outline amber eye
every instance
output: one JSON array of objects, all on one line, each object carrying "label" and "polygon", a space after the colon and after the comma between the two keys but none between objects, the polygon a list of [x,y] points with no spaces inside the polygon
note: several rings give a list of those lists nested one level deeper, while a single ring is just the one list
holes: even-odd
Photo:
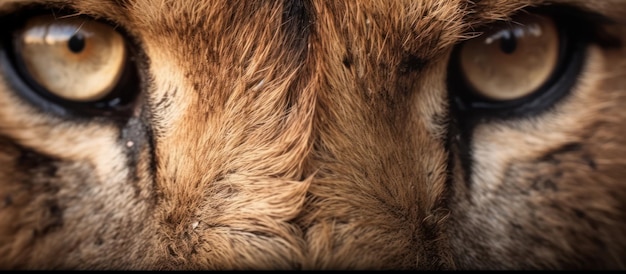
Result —
[{"label": "amber eye", "polygon": [[479,95],[494,100],[511,100],[523,97],[537,90],[549,79],[557,67],[560,47],[559,35],[556,25],[549,17],[538,15],[528,15],[519,18],[503,27],[494,29],[463,44],[459,53],[460,68],[467,84]]},{"label": "amber eye", "polygon": [[0,17],[0,25],[9,26],[0,30],[0,75],[19,98],[32,104],[45,112],[51,112],[66,118],[91,118],[97,116],[105,116],[116,121],[125,121],[134,112],[142,83],[139,70],[142,55],[139,47],[122,27],[105,19],[96,19],[68,10],[53,10],[35,7],[31,10],[18,11],[13,14]]},{"label": "amber eye", "polygon": [[471,124],[489,119],[506,119],[537,114],[548,109],[569,93],[577,82],[584,63],[586,50],[589,44],[594,42],[593,29],[594,24],[585,13],[571,8],[551,6],[522,11],[507,21],[500,21],[480,27],[482,34],[471,39],[462,41],[453,49],[448,66],[447,85],[453,111],[457,111],[461,119]]},{"label": "amber eye", "polygon": [[16,58],[24,65],[27,74],[39,85],[52,94],[67,100],[82,102],[101,99],[108,95],[116,86],[124,69],[127,56],[124,40],[121,35],[111,27],[102,23],[78,17],[58,19],[50,15],[30,18],[21,30],[17,32],[15,43]]}]

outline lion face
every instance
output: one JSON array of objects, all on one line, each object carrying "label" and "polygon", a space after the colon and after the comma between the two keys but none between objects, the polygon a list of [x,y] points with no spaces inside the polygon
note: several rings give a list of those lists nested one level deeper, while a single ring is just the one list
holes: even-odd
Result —
[{"label": "lion face", "polygon": [[624,97],[626,66],[625,1],[372,1],[362,2],[286,1],[6,0],[0,3],[0,65],[0,267],[4,269],[593,269],[622,269],[626,258],[626,185],[624,179],[626,144]]}]

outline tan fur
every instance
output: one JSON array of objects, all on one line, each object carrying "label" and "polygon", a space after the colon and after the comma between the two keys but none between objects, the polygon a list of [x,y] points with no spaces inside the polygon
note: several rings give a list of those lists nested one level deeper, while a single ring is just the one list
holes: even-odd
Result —
[{"label": "tan fur", "polygon": [[[95,0],[7,0],[0,2],[0,16],[40,3],[109,21],[126,31],[141,49],[140,69],[144,85],[134,114],[121,128],[105,119],[74,120],[44,112],[15,95],[6,77],[0,77],[0,268],[7,269],[525,269],[599,268],[620,269],[626,268],[626,165],[625,98],[626,49],[590,46],[581,75],[572,92],[551,111],[534,117],[480,124],[473,132],[471,187],[466,184],[458,147],[447,145],[449,114],[446,74],[451,51],[456,44],[475,35],[478,28],[499,20],[506,20],[524,8],[561,3],[533,1],[463,1],[459,0],[385,1],[303,1],[296,17],[284,12],[297,1]],[[622,16],[626,15],[626,1],[563,1],[570,5],[597,12],[617,22],[601,29],[621,41],[626,39]],[[412,58],[424,62],[419,69],[406,62]],[[577,149],[559,150],[570,143]]]}]

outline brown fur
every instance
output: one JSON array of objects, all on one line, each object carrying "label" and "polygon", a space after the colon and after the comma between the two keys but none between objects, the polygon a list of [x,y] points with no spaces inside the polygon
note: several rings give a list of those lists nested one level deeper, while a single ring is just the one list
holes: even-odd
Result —
[{"label": "brown fur", "polygon": [[[10,14],[35,2],[110,21],[127,31],[140,48],[142,93],[132,118],[120,127],[104,119],[78,120],[45,113],[14,95],[7,79],[0,77],[0,268],[9,269],[443,269],[626,268],[626,242],[625,125],[626,49],[591,45],[580,79],[572,93],[551,112],[531,118],[479,124],[472,134],[472,185],[468,187],[458,145],[448,141],[449,115],[445,80],[448,61],[454,44],[473,36],[477,28],[499,20],[506,20],[523,8],[549,3],[526,1],[399,1],[211,1],[179,0],[55,1],[6,0],[0,3],[0,14]],[[603,26],[603,31],[620,40],[626,39],[626,27],[620,24],[626,14],[626,1],[562,1],[612,18],[617,24]]]}]

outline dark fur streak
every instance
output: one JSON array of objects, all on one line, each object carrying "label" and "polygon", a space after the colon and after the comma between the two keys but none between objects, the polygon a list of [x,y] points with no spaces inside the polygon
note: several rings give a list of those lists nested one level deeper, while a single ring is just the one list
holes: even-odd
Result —
[{"label": "dark fur streak", "polygon": [[343,59],[342,62],[344,66],[348,69],[350,69],[353,61],[352,62],[352,57],[348,54],[346,54]]},{"label": "dark fur streak", "polygon": [[[143,137],[147,146],[148,154],[149,159],[145,159],[148,161],[148,174],[154,175],[156,172],[157,166],[155,149],[156,145],[156,139],[155,132],[155,128],[158,124],[155,118],[152,114],[151,110],[148,106],[144,105],[139,118],[143,126]],[[153,189],[156,188],[156,181],[153,177],[152,181],[152,185]],[[152,197],[154,203],[156,203],[157,196],[153,194]],[[172,91],[176,94],[176,88]],[[150,193],[155,193],[151,191]]]},{"label": "dark fur streak", "polygon": [[[140,178],[138,174],[137,166],[142,148],[145,143],[145,137],[146,127],[141,119],[131,118],[126,125],[121,131],[119,138],[120,146],[125,148],[127,163],[126,165],[129,170],[129,181],[133,182],[137,182]],[[141,190],[137,184],[133,184],[135,192],[135,196],[138,197]],[[134,144],[128,148],[126,145],[129,141]]]},{"label": "dark fur streak", "polygon": [[[275,238],[275,236],[269,233],[268,233],[261,231],[253,231],[255,230],[248,231],[238,230],[240,231],[254,235],[255,237],[264,238]],[[236,228],[235,230],[237,230]]]},{"label": "dark fur streak", "polygon": [[590,155],[586,154],[582,156],[583,161],[585,161],[585,162],[592,170],[596,170],[597,169],[597,165],[593,158]]},{"label": "dark fur streak", "polygon": [[598,228],[598,223],[586,213],[582,210],[574,208],[572,210],[574,214],[576,217],[585,221],[590,225],[592,229],[597,230]]},{"label": "dark fur streak", "polygon": [[[420,232],[421,240],[415,242],[428,243],[423,246],[424,250],[424,254],[436,254],[440,253],[441,249],[438,239],[440,239],[443,233],[440,228],[438,222],[429,221],[421,222],[422,234]],[[444,269],[448,266],[436,256],[433,257],[420,263],[419,268],[426,269]],[[441,218],[431,218],[427,220],[436,220]],[[437,212],[432,213],[437,215]]]},{"label": "dark fur streak", "polygon": [[47,218],[41,220],[43,226],[40,230],[34,230],[35,236],[43,236],[54,231],[59,228],[63,226],[63,210],[58,204],[56,200],[49,200],[45,202],[48,211]]},{"label": "dark fur streak", "polygon": [[551,177],[549,178],[545,178],[539,177],[534,180],[531,186],[532,189],[539,191],[543,190],[547,190],[558,191],[558,187]]},{"label": "dark fur streak", "polygon": [[[447,117],[446,112],[436,112],[431,118],[432,123],[437,124],[435,125],[449,126],[449,121],[450,123],[449,117]],[[441,139],[440,140],[442,144],[447,144],[449,136],[447,135],[442,135]]]},{"label": "dark fur streak", "polygon": [[[47,198],[41,202],[33,201],[36,205],[42,217],[38,221],[38,225],[33,231],[33,236],[38,237],[54,231],[63,226],[63,218],[64,212],[63,208],[54,197],[60,191],[60,187],[55,184],[55,179],[58,175],[58,165],[63,162],[61,160],[32,150],[18,145],[9,141],[8,145],[19,155],[15,160],[16,169],[30,175],[19,181],[24,185],[26,189],[34,195]],[[14,203],[13,198],[7,194],[3,199],[4,206],[9,206]],[[0,145],[7,145],[2,140],[0,137]]]},{"label": "dark fur streak", "polygon": [[167,250],[170,256],[175,257],[179,256],[178,255],[171,246],[172,245],[168,245],[167,248]]},{"label": "dark fur streak", "polygon": [[543,156],[538,159],[541,161],[546,161],[550,162],[555,161],[554,156],[559,154],[563,154],[573,152],[577,152],[583,150],[583,145],[580,143],[568,143],[558,148],[548,152]]},{"label": "dark fur streak", "polygon": [[130,5],[129,1],[127,0],[116,0],[113,2],[122,8],[127,9],[128,9]]},{"label": "dark fur streak", "polygon": [[37,170],[38,173],[41,173],[48,177],[55,177],[57,173],[58,169],[54,163],[60,160],[47,156],[31,150],[20,146],[15,147],[20,151],[20,155],[17,160],[17,164],[21,170],[30,170],[32,171]]},{"label": "dark fur streak", "polygon": [[306,0],[287,0],[283,2],[283,11],[282,24],[284,32],[286,35],[287,43],[298,52],[304,52],[308,47],[308,38],[311,31],[310,28],[313,20],[311,12],[311,3]]},{"label": "dark fur streak", "polygon": [[561,179],[563,176],[564,175],[562,170],[558,169],[560,170],[555,171],[554,176],[553,174],[552,178],[557,179]]},{"label": "dark fur streak", "polygon": [[556,202],[554,201],[552,201],[549,205],[549,207],[556,211],[562,212],[564,211],[562,206]]},{"label": "dark fur streak", "polygon": [[12,205],[13,204],[13,200],[10,194],[7,194],[4,198],[3,203],[3,207],[7,207]]},{"label": "dark fur streak", "polygon": [[404,57],[399,65],[398,70],[400,74],[408,74],[408,73],[422,70],[424,67],[428,62],[425,60],[419,57],[412,54],[408,54],[408,55]]},{"label": "dark fur streak", "polygon": [[[165,108],[169,107],[171,103],[169,98],[169,94],[167,93],[165,93],[161,99],[154,105],[154,108],[159,109]],[[194,84],[194,87],[197,91],[197,84]]]},{"label": "dark fur streak", "polygon": [[585,212],[581,210],[577,209],[573,209],[574,212],[577,218],[584,219],[587,217]]},{"label": "dark fur streak", "polygon": [[[307,56],[309,39],[311,31],[311,26],[314,20],[311,11],[311,3],[307,0],[287,0],[283,2],[282,25],[286,47],[292,50],[293,56],[293,62],[297,65],[305,60]],[[302,88],[297,85],[307,82],[305,78],[300,80],[292,82],[287,91],[287,100],[284,112],[289,113],[291,109],[298,103]]]},{"label": "dark fur streak", "polygon": [[[473,162],[471,145],[472,139],[472,127],[468,127],[459,121],[454,117],[458,117],[459,114],[453,107],[450,112],[450,120],[447,121],[448,129],[446,144],[447,144],[446,148],[448,153],[448,166],[451,167],[447,170],[449,174],[447,182],[448,188],[453,188],[452,186],[453,182],[451,174],[453,174],[453,166],[455,165],[454,158],[455,153],[458,154],[459,160],[459,164],[463,173],[463,182],[468,189],[471,189],[472,167]],[[467,191],[468,195],[471,191]]]},{"label": "dark fur streak", "polygon": [[532,234],[530,234],[528,238],[535,246],[545,246],[546,240],[542,238]]}]

